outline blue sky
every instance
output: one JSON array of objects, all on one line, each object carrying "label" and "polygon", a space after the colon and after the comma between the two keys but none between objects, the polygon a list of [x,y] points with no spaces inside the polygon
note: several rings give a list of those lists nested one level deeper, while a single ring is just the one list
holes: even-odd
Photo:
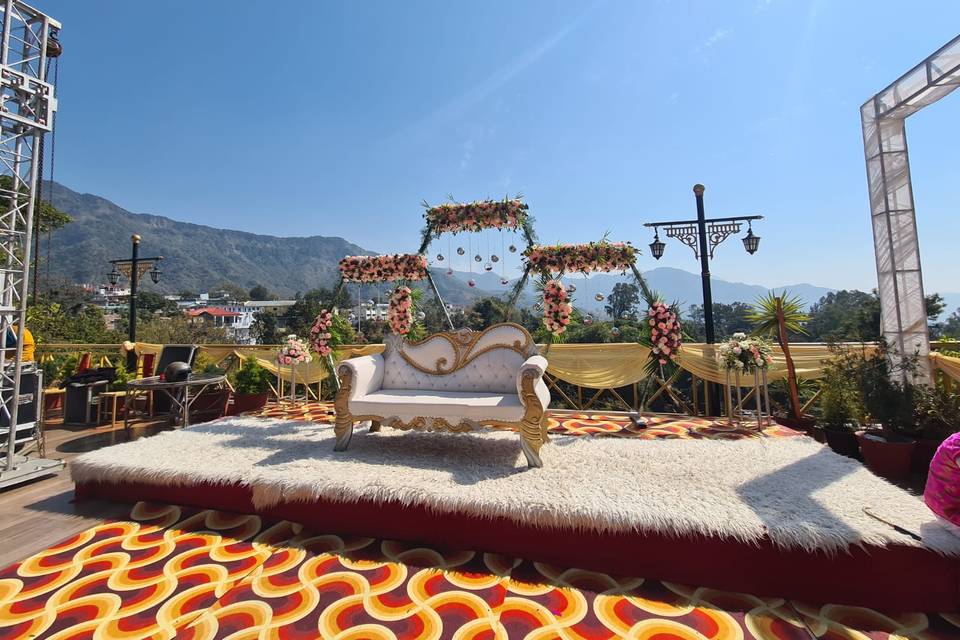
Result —
[{"label": "blue sky", "polygon": [[[603,233],[644,246],[652,240],[642,222],[695,215],[692,184],[705,183],[707,215],[763,214],[761,250],[751,258],[733,237],[719,249],[711,270],[717,277],[772,286],[798,282],[867,289],[876,286],[858,108],[868,98],[957,34],[960,3],[880,1],[866,3],[786,0],[617,2],[223,2],[173,3],[37,0],[37,6],[63,22],[56,179],[77,190],[102,195],[133,211],[262,234],[342,236],[376,252],[414,251],[422,223],[420,201],[465,200],[522,192],[530,205],[541,241],[579,242],[598,239]],[[953,95],[907,121],[927,290],[960,291],[955,278],[960,95]],[[662,261],[640,257],[642,270],[664,265],[697,271],[691,251],[672,240]]]}]

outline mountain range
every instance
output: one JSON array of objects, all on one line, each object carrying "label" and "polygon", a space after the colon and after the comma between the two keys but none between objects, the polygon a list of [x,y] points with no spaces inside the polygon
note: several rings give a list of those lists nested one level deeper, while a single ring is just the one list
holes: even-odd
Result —
[{"label": "mountain range", "polygon": [[[141,257],[164,256],[162,279],[156,289],[169,293],[186,290],[203,292],[228,282],[247,289],[260,283],[278,295],[287,296],[314,288],[333,286],[338,278],[337,262],[344,256],[375,253],[343,238],[319,236],[299,237],[279,237],[218,228],[170,219],[163,216],[130,212],[100,196],[76,192],[58,183],[46,183],[44,192],[56,207],[71,215],[74,221],[53,234],[50,253],[50,272],[53,277],[81,283],[101,283],[110,267],[109,260],[129,257],[131,234],[142,235]],[[433,277],[445,301],[462,305],[484,295],[504,293],[512,284],[503,287],[496,272],[469,273],[456,271],[448,278],[438,264]],[[662,266],[643,273],[651,287],[685,308],[702,300],[700,275]],[[602,308],[604,302],[595,300],[596,293],[608,294],[617,281],[627,281],[622,275],[597,274],[586,280],[574,275],[570,281],[577,285],[576,305],[593,311]],[[765,286],[711,279],[714,302],[751,302],[768,291]],[[829,288],[803,283],[774,288],[778,291],[785,289],[811,305],[829,292]],[[960,306],[960,294],[944,294],[950,312]],[[476,280],[476,287],[468,287],[468,279]],[[532,290],[524,298],[532,301]]]}]

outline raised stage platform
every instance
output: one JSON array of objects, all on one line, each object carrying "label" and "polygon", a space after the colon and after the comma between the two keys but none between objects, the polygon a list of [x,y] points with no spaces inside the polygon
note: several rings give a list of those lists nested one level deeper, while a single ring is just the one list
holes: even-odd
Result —
[{"label": "raised stage platform", "polygon": [[[960,609],[960,540],[939,526],[917,498],[874,476],[863,467],[804,437],[644,441],[637,438],[557,436],[543,449],[544,469],[525,469],[516,433],[436,434],[357,431],[347,453],[334,453],[332,428],[321,423],[245,418],[230,418],[89,453],[71,464],[78,496],[130,501],[146,500],[248,513],[303,523],[314,530],[417,542],[441,549],[477,549],[560,565],[808,601],[860,605],[880,609],[947,611]],[[865,514],[864,508],[921,537],[920,542]]]}]

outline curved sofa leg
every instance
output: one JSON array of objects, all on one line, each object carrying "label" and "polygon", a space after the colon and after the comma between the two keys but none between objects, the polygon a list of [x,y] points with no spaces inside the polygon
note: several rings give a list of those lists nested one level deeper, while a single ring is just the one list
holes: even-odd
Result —
[{"label": "curved sofa leg", "polygon": [[338,417],[335,422],[334,431],[336,437],[336,441],[334,451],[343,451],[347,450],[353,434],[353,423],[352,419],[342,419]]},{"label": "curved sofa leg", "polygon": [[539,425],[535,423],[530,423],[525,421],[521,423],[520,431],[522,451],[526,457],[529,467],[534,468],[541,468],[543,464],[539,454],[540,449],[543,443]]},{"label": "curved sofa leg", "polygon": [[381,422],[377,420],[372,420],[369,428],[369,432],[372,433],[381,432]]},{"label": "curved sofa leg", "polygon": [[336,441],[334,451],[344,451],[348,448],[353,432],[353,420],[350,414],[348,403],[352,386],[352,374],[347,370],[340,375],[340,387],[336,393],[334,402],[336,415],[335,417],[334,432],[336,437]]}]

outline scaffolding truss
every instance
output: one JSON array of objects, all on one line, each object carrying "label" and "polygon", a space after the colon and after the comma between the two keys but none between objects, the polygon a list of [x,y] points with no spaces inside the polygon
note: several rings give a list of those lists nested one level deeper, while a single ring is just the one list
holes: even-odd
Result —
[{"label": "scaffolding truss", "polygon": [[960,36],[958,36],[870,99],[861,108],[861,114],[881,310],[881,333],[900,355],[918,354],[920,368],[915,375],[918,382],[929,381],[929,337],[905,125],[906,118],[950,93],[960,84]]},{"label": "scaffolding truss", "polygon": [[[21,425],[18,418],[20,404],[36,399],[21,397],[23,344],[21,328],[25,326],[27,294],[38,177],[42,136],[51,130],[56,104],[53,86],[46,81],[48,53],[59,54],[59,44],[55,38],[60,26],[54,19],[17,0],[0,0],[2,16],[2,41],[0,45],[0,203],[0,341],[0,392],[3,416],[7,426],[0,448],[0,487],[26,481],[62,466],[59,461],[27,459],[15,454]],[[8,342],[15,337],[16,348]],[[34,432],[39,434],[39,427],[34,424]]]}]

